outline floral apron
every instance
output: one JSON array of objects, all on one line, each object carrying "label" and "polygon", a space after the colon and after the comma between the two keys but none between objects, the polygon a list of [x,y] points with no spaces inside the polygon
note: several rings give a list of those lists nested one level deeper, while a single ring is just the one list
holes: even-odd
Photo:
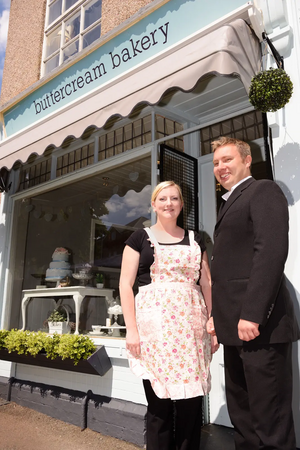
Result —
[{"label": "floral apron", "polygon": [[201,249],[194,239],[194,231],[189,231],[190,245],[159,245],[150,228],[145,228],[154,249],[154,262],[150,268],[151,284],[141,287],[135,299],[137,324],[140,337],[141,351],[141,357],[135,358],[128,351],[128,357],[131,369],[135,375],[150,380],[153,390],[159,398],[184,399],[207,394],[210,390],[210,377],[209,366],[211,358],[210,336],[206,333],[207,310],[200,287],[196,284],[200,273]]}]

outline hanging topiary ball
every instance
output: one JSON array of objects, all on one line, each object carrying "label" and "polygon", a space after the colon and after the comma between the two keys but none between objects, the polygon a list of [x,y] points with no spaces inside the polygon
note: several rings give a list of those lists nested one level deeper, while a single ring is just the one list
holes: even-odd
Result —
[{"label": "hanging topiary ball", "polygon": [[257,109],[263,112],[274,112],[285,106],[291,98],[293,91],[293,84],[290,78],[284,70],[280,68],[271,69],[265,71],[261,71],[252,78],[249,91],[249,99],[252,105]]}]

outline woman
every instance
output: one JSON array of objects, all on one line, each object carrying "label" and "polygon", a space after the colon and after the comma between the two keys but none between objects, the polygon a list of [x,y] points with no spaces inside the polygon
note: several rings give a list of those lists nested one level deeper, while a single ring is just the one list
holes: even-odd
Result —
[{"label": "woman", "polygon": [[[147,450],[199,450],[202,413],[202,397],[210,391],[210,380],[209,365],[212,353],[218,348],[216,337],[210,338],[206,330],[206,323],[211,311],[211,292],[210,273],[207,255],[200,236],[192,231],[184,230],[177,225],[177,219],[183,206],[183,199],[180,187],[172,181],[164,181],[157,186],[152,195],[151,203],[158,220],[153,227],[135,231],[127,241],[123,255],[120,282],[121,303],[127,330],[126,345],[131,370],[138,376],[142,377],[148,405],[147,416]],[[139,292],[134,300],[133,287],[137,274],[139,282]]]}]

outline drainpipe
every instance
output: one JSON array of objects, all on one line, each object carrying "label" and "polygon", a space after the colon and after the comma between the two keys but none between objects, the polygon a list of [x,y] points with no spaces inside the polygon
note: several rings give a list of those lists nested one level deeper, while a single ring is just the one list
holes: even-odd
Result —
[{"label": "drainpipe", "polygon": [[87,420],[88,406],[88,402],[89,400],[92,396],[92,391],[90,390],[88,390],[86,396],[83,398],[82,403],[82,426],[81,431],[85,430],[87,427]]},{"label": "drainpipe", "polygon": [[11,400],[11,394],[12,386],[15,380],[15,377],[10,377],[8,381],[8,385],[7,400],[9,403]]}]

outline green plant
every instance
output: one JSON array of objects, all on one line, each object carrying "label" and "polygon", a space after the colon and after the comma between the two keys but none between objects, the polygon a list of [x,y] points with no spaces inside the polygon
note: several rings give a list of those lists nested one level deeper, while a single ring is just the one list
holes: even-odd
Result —
[{"label": "green plant", "polygon": [[9,353],[13,352],[17,352],[19,354],[26,354],[27,350],[27,346],[26,342],[27,334],[28,332],[20,330],[14,329],[12,329],[8,334],[5,339],[5,347],[8,351]]},{"label": "green plant", "polygon": [[40,331],[38,332],[27,332],[25,340],[26,350],[25,354],[31,354],[29,355],[35,356],[45,350],[45,345],[46,337],[45,333],[44,333]]},{"label": "green plant", "polygon": [[60,341],[60,335],[56,333],[55,332],[52,336],[46,335],[46,338],[44,342],[44,348],[46,353],[46,357],[51,359],[52,360],[58,357],[58,348]]},{"label": "green plant", "polygon": [[104,275],[101,273],[97,273],[96,276],[96,283],[102,284],[104,281]]},{"label": "green plant", "polygon": [[67,321],[67,315],[65,311],[64,310],[60,311],[55,309],[50,315],[47,320],[49,321],[47,322],[52,322],[54,323]]},{"label": "green plant", "polygon": [[31,332],[14,329],[7,332],[6,336],[4,340],[2,348],[6,348],[9,353],[14,352],[21,354],[29,354],[35,356],[39,353],[44,350],[45,333],[39,332]]},{"label": "green plant", "polygon": [[293,84],[286,72],[280,68],[272,69],[259,72],[252,78],[249,91],[249,100],[254,107],[263,112],[274,112],[285,106],[291,98],[293,91]]},{"label": "green plant", "polygon": [[66,335],[59,335],[55,333],[51,336],[43,332],[34,332],[12,329],[11,331],[3,330],[0,331],[0,349],[6,349],[9,353],[14,352],[25,355],[29,354],[35,357],[39,353],[45,352],[47,358],[54,359],[58,357],[64,359],[68,358],[74,361],[74,365],[77,365],[81,359],[86,359],[95,352],[96,346],[88,336],[64,334]]},{"label": "green plant", "polygon": [[7,330],[0,330],[0,349],[5,348],[5,340],[7,336],[9,333],[9,331]]},{"label": "green plant", "polygon": [[58,354],[63,360],[68,358],[74,360],[74,365],[78,364],[79,360],[86,359],[96,351],[96,347],[92,340],[86,336],[78,335],[61,335],[60,342],[58,346]]}]

